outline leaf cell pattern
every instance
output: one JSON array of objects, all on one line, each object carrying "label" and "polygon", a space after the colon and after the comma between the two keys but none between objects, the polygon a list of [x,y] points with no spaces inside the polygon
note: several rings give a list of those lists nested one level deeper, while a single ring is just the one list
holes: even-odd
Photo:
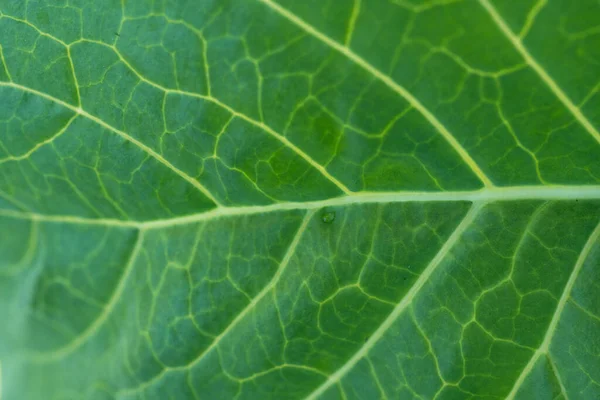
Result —
[{"label": "leaf cell pattern", "polygon": [[600,75],[600,6],[596,0],[302,0],[139,0],[90,2],[79,0],[0,0],[0,316],[0,393],[7,399],[340,399],[596,399],[600,397]]}]

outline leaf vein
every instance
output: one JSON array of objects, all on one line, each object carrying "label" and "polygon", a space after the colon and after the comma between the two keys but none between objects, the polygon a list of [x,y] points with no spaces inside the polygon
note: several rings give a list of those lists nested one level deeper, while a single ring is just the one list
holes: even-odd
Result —
[{"label": "leaf vein", "polygon": [[369,352],[377,343],[397,319],[410,305],[415,297],[435,271],[458,240],[475,219],[483,204],[473,204],[463,219],[422,273],[395,308],[375,331],[360,349],[342,366],[335,372],[320,386],[313,391],[305,400],[315,400],[331,386],[339,381],[344,376],[361,360],[368,355]]},{"label": "leaf vein", "polygon": [[0,209],[0,216],[12,218],[57,223],[63,223],[116,226],[123,227],[137,227],[145,229],[159,229],[172,226],[189,224],[221,218],[301,209],[308,210],[326,207],[346,206],[377,203],[424,202],[482,201],[487,202],[529,200],[571,200],[600,199],[600,186],[517,186],[473,191],[443,192],[390,192],[376,193],[364,192],[325,200],[305,202],[291,202],[279,203],[263,206],[222,207],[208,211],[180,217],[142,221],[123,220],[107,218],[91,218],[68,215],[49,215],[32,212],[23,207],[23,211]]},{"label": "leaf vein", "polygon": [[585,116],[582,112],[572,101],[540,64],[536,61],[523,44],[521,39],[516,35],[512,31],[501,15],[490,2],[489,0],[479,0],[480,3],[490,16],[501,32],[511,43],[527,63],[538,75],[550,90],[563,104],[596,141],[600,144],[600,133]]},{"label": "leaf vein", "polygon": [[216,205],[221,206],[220,202],[212,195],[212,193],[199,182],[172,164],[161,155],[140,141],[126,133],[114,127],[97,117],[84,110],[80,107],[76,107],[50,95],[16,83],[10,82],[0,82],[0,86],[9,87],[39,96],[73,111],[82,116],[92,121],[106,129],[120,136],[124,139],[130,142],[171,170],[184,179],[201,192]]},{"label": "leaf vein", "polygon": [[441,122],[415,97],[405,88],[383,73],[347,47],[333,40],[309,24],[278,4],[271,0],[258,0],[277,13],[330,47],[345,56],[370,73],[407,101],[426,118],[426,119],[442,136],[447,141],[484,185],[486,187],[494,187],[493,183],[481,169],[466,150]]},{"label": "leaf vein", "polygon": [[138,392],[158,381],[166,374],[170,371],[177,370],[188,370],[198,363],[215,348],[219,345],[219,344],[239,322],[253,310],[256,306],[276,285],[290,261],[305,231],[315,212],[316,211],[308,211],[305,215],[296,233],[279,265],[277,270],[270,281],[264,287],[217,337],[213,340],[209,346],[205,349],[186,365],[175,367],[165,367],[158,375],[134,388],[121,391],[120,394],[125,394],[130,395]]},{"label": "leaf vein", "polygon": [[130,275],[136,263],[137,257],[143,244],[144,236],[144,232],[140,229],[137,233],[136,241],[130,254],[129,259],[112,295],[100,314],[83,332],[61,348],[46,353],[32,354],[30,359],[35,363],[43,363],[54,362],[67,356],[87,342],[104,324],[110,316],[115,307],[121,298],[124,291]]},{"label": "leaf vein", "polygon": [[560,298],[541,345],[531,358],[516,381],[506,400],[513,400],[515,396],[523,383],[535,365],[538,359],[544,354],[549,354],[549,348],[557,326],[573,287],[588,255],[600,237],[600,222],[586,241],[571,273]]}]

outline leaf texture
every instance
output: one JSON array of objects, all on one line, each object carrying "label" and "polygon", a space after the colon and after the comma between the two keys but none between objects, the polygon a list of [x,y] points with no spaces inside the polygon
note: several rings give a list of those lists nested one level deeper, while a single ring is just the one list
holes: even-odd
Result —
[{"label": "leaf texture", "polygon": [[206,0],[0,1],[0,317],[0,395],[3,400],[284,399],[524,399],[599,399],[600,393],[600,4],[595,0]]}]

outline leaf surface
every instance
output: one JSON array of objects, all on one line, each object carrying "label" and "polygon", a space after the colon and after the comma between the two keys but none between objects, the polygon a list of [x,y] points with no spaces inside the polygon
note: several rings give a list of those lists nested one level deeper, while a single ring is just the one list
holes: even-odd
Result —
[{"label": "leaf surface", "polygon": [[0,317],[0,392],[4,399],[120,399],[600,399],[600,171],[600,6],[597,1],[539,0],[231,0],[101,1],[0,0]]}]

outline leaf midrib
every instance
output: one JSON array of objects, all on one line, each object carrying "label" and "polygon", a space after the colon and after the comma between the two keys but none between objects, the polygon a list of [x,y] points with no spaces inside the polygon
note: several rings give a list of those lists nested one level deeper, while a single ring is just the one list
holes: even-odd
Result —
[{"label": "leaf midrib", "polygon": [[481,203],[488,203],[502,201],[537,200],[600,200],[600,185],[562,186],[517,186],[501,188],[484,189],[472,191],[424,192],[384,192],[380,193],[362,192],[351,195],[317,201],[303,202],[289,202],[264,205],[229,207],[221,207],[209,211],[172,218],[143,221],[125,220],[106,218],[92,218],[69,215],[49,215],[25,211],[4,210],[0,209],[0,216],[44,222],[90,225],[100,225],[146,229],[157,229],[223,218],[292,210],[309,210],[325,208],[366,204],[382,203],[423,202],[456,202],[461,201]]},{"label": "leaf midrib", "polygon": [[[272,0],[257,0],[285,19],[351,60],[381,81],[405,99],[427,119],[461,157],[484,185],[485,189],[495,189],[496,187],[462,146],[440,121],[415,97],[403,87],[351,50],[347,44],[342,45]],[[512,32],[502,17],[488,0],[478,0],[500,31],[535,72],[578,121],[594,138],[600,142],[600,134],[556,83],[530,54],[521,42],[521,39]],[[81,38],[81,42],[88,41],[112,48],[121,62],[134,72],[139,79],[168,93],[172,92],[201,98],[210,101],[227,110],[234,116],[241,118],[265,131],[291,149],[347,195],[351,196],[357,193],[351,191],[341,182],[285,137],[274,131],[262,122],[258,122],[235,110],[214,97],[165,88],[143,77],[118,51],[115,47],[104,43]],[[12,82],[0,82],[0,86],[8,86],[35,94],[68,108],[80,115],[89,119],[129,141],[173,171],[201,192],[217,206],[217,210],[224,207],[208,189],[195,179],[176,167],[161,155],[143,143],[126,133],[114,127],[79,107],[74,106],[43,92]],[[69,45],[62,41],[46,33],[27,21],[19,20],[34,28],[41,34],[54,39],[69,49],[73,43]],[[126,221],[127,225],[139,225],[142,223]],[[37,146],[30,153],[41,146]]]}]

